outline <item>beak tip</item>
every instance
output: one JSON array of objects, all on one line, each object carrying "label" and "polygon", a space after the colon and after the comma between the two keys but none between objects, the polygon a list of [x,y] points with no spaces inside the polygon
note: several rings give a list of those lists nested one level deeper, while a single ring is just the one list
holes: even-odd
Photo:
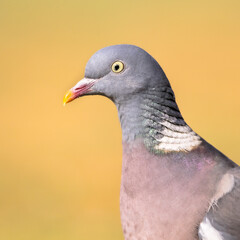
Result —
[{"label": "beak tip", "polygon": [[71,90],[69,90],[64,97],[63,102],[63,106],[67,105],[66,104],[74,99],[73,94]]}]

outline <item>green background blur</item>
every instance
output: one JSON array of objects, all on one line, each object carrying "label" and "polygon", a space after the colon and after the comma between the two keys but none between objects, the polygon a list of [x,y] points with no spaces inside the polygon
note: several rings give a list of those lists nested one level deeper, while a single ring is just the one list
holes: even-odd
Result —
[{"label": "green background blur", "polygon": [[91,239],[118,240],[123,239],[120,222],[119,205],[119,197],[121,166],[121,132],[115,107],[108,99],[98,96],[81,98],[63,108],[62,101],[65,92],[74,85],[83,77],[85,64],[94,52],[105,46],[123,43],[135,44],[145,49],[160,63],[170,80],[176,95],[177,101],[185,119],[195,131],[235,161],[240,163],[240,151],[239,147],[240,133],[240,103],[239,99],[240,69],[240,0],[188,1],[145,1],[141,0],[119,1],[44,0],[40,1],[26,0],[0,0],[0,104],[1,108],[0,129],[0,239],[9,240],[60,240]]}]

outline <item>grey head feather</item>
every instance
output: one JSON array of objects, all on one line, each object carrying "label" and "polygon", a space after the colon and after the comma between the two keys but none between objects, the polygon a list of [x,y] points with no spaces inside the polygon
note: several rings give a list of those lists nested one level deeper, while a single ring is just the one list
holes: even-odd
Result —
[{"label": "grey head feather", "polygon": [[[142,49],[136,46],[130,45],[114,45],[102,49],[98,51],[91,57],[86,66],[85,71],[85,77],[93,79],[101,79],[101,81],[98,81],[93,88],[97,94],[101,94],[110,98],[117,102],[127,99],[133,95],[138,94],[150,87],[165,86],[165,85],[170,86],[165,74],[160,66],[157,62],[152,56]],[[111,65],[116,61],[122,61],[124,64],[124,70],[120,73],[115,73],[111,71]]]}]

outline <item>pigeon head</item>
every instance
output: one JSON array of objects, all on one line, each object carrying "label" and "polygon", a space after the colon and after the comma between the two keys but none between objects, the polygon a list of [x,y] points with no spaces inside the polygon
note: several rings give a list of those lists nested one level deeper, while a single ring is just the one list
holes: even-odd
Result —
[{"label": "pigeon head", "polygon": [[155,87],[158,85],[168,85],[168,81],[163,71],[155,59],[145,51],[137,46],[129,45],[114,45],[102,49],[98,51],[91,57],[86,66],[84,78],[80,81],[72,88],[68,92],[64,98],[64,104],[84,95],[102,95],[107,97],[116,102],[120,102],[121,100],[125,100],[146,90],[146,89]]},{"label": "pigeon head", "polygon": [[[171,137],[176,129],[183,132],[184,137],[185,132],[190,130],[184,128],[185,124],[180,113],[172,90],[169,82],[161,67],[154,58],[141,48],[131,45],[116,45],[104,48],[95,53],[90,59],[86,66],[84,78],[78,82],[75,86],[68,91],[64,98],[64,104],[69,102],[79,97],[87,95],[102,95],[107,97],[113,101],[117,107],[122,129],[122,136],[124,141],[130,141],[139,137],[144,140],[147,146],[152,149],[157,149],[160,139],[166,140],[165,135],[168,134],[167,141],[171,142]],[[161,147],[161,149],[169,150],[173,149],[173,144]],[[180,146],[175,146],[176,150]]]}]

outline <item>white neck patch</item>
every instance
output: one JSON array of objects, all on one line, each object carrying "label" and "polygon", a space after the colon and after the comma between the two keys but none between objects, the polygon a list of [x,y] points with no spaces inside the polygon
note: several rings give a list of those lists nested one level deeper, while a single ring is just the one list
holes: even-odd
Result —
[{"label": "white neck patch", "polygon": [[164,121],[160,124],[165,127],[161,133],[163,137],[159,139],[155,139],[160,142],[155,147],[156,150],[167,151],[165,152],[178,151],[190,151],[200,145],[202,141],[201,140],[199,136],[187,125],[181,126],[173,124],[167,121]]}]

